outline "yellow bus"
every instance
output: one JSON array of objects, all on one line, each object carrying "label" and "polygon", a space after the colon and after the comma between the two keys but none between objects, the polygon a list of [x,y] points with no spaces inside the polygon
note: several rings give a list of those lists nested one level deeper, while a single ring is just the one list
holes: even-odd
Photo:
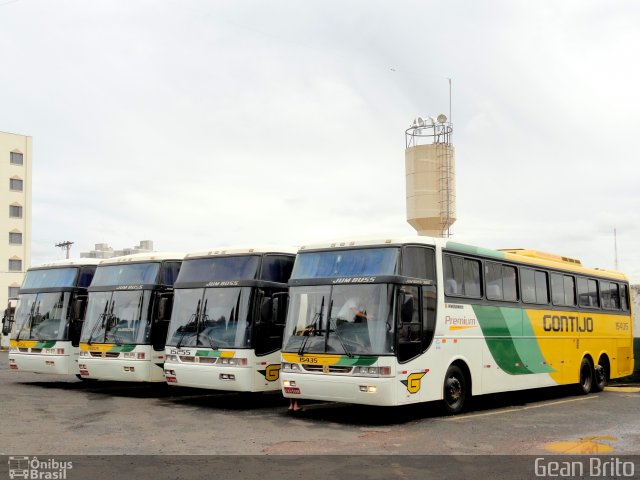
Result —
[{"label": "yellow bus", "polygon": [[633,332],[628,280],[622,273],[583,267],[578,260],[529,250],[489,250],[442,239],[414,237],[337,242],[305,246],[299,250],[290,282],[290,298],[282,354],[282,389],[285,397],[378,405],[397,405],[442,400],[447,413],[460,413],[471,396],[555,385],[575,384],[581,393],[602,390],[609,379],[627,376],[633,369]]}]

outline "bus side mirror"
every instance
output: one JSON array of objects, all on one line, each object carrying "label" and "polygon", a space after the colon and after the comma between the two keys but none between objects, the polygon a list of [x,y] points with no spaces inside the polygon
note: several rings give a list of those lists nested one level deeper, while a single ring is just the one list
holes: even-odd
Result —
[{"label": "bus side mirror", "polygon": [[10,335],[13,325],[14,321],[15,307],[10,306],[4,311],[4,315],[2,321],[2,334],[6,336]]},{"label": "bus side mirror", "polygon": [[262,298],[260,306],[259,316],[258,321],[260,323],[272,323],[275,317],[274,306],[274,302],[272,298]]},{"label": "bus side mirror", "polygon": [[82,321],[84,317],[84,313],[86,305],[86,297],[83,297],[75,299],[72,305],[72,321]]},{"label": "bus side mirror", "polygon": [[158,301],[157,316],[158,321],[165,321],[170,319],[171,311],[171,298],[165,296],[161,296]]},{"label": "bus side mirror", "polygon": [[399,327],[401,327],[406,323],[411,323],[413,319],[414,305],[414,300],[413,296],[405,292],[401,291],[399,295],[400,314],[399,317]]},{"label": "bus side mirror", "polygon": [[286,322],[287,310],[288,306],[289,296],[287,292],[281,292],[273,295],[273,323],[279,325],[284,325]]}]

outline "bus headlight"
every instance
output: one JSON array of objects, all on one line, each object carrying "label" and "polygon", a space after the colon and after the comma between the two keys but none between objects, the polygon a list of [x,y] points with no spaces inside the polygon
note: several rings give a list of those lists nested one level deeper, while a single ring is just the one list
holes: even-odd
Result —
[{"label": "bus headlight", "polygon": [[90,355],[88,351],[80,351],[79,356],[82,357],[88,357]]},{"label": "bus headlight", "polygon": [[219,362],[218,363],[222,365],[229,366],[246,366],[247,364],[247,358],[220,358]]},{"label": "bus headlight", "polygon": [[357,376],[382,377],[391,375],[391,367],[385,366],[381,367],[377,367],[355,366],[352,375]]},{"label": "bus headlight", "polygon": [[177,355],[168,354],[165,359],[165,363],[170,362],[176,363],[178,362],[178,358]]},{"label": "bus headlight", "polygon": [[301,370],[300,365],[295,363],[282,363],[282,371],[291,372],[297,372]]}]

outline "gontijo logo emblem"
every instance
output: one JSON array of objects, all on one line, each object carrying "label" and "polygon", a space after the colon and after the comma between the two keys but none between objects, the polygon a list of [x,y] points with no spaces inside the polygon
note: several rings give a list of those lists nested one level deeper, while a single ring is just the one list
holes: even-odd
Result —
[{"label": "gontijo logo emblem", "polygon": [[265,376],[266,380],[272,382],[278,380],[281,367],[280,363],[276,364],[272,364],[267,366],[265,370],[261,370],[258,372]]},{"label": "gontijo logo emblem", "polygon": [[412,394],[416,393],[420,390],[421,386],[421,381],[422,377],[427,373],[425,372],[420,372],[416,373],[413,373],[408,376],[406,380],[401,380],[401,383],[407,387],[408,392]]}]

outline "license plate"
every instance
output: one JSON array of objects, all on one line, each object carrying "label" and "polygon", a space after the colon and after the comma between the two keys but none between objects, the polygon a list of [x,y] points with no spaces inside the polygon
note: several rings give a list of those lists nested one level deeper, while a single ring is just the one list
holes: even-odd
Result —
[{"label": "license plate", "polygon": [[285,393],[292,394],[300,394],[300,389],[297,387],[284,387],[284,389]]}]

